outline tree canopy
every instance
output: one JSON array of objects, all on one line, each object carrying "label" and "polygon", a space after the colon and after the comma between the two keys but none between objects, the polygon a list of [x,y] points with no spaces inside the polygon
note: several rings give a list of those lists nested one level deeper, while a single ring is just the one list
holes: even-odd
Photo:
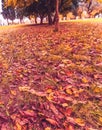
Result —
[{"label": "tree canopy", "polygon": [[[33,15],[35,17],[35,21],[37,21],[36,18],[38,17],[41,19],[40,23],[43,23],[43,19],[46,17],[48,21],[49,24],[51,24],[55,23],[56,17],[56,6],[57,8],[56,1],[58,1],[58,10],[60,14],[65,15],[70,11],[75,15],[77,16],[78,15],[81,17],[83,13],[84,10],[87,11],[88,15],[93,16],[95,16],[96,13],[101,11],[102,9],[102,5],[101,7],[99,3],[102,2],[102,0],[2,0],[3,2],[3,14],[5,14],[5,9],[6,11],[6,13],[10,13],[7,10],[14,10],[14,11],[12,14],[14,17],[14,13],[15,11],[16,15],[15,18],[23,18],[23,16],[28,16]],[[7,14],[7,15],[7,17],[11,19],[11,16]],[[81,7],[80,4],[80,3],[83,3]],[[13,11],[9,11],[11,12]]]}]

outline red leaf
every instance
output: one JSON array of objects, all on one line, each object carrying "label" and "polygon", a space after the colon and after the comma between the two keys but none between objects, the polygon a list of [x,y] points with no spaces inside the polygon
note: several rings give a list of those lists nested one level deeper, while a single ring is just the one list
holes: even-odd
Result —
[{"label": "red leaf", "polygon": [[55,106],[51,103],[50,106],[50,108],[56,116],[60,119],[64,118],[63,117],[63,115],[57,110]]},{"label": "red leaf", "polygon": [[72,108],[68,108],[65,113],[66,113],[66,115],[70,116],[72,112]]}]

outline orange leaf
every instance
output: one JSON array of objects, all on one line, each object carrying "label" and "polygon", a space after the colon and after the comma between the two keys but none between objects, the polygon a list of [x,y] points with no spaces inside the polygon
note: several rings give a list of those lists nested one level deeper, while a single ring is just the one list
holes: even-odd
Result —
[{"label": "orange leaf", "polygon": [[72,95],[72,93],[71,89],[66,89],[66,93]]},{"label": "orange leaf", "polygon": [[83,83],[88,83],[88,81],[84,76],[82,79]]},{"label": "orange leaf", "polygon": [[23,115],[28,116],[34,116],[35,114],[33,110],[27,110],[22,112],[25,114]]},{"label": "orange leaf", "polygon": [[45,130],[51,130],[51,128],[50,127],[46,127]]},{"label": "orange leaf", "polygon": [[99,117],[99,120],[102,124],[102,117]]},{"label": "orange leaf", "polygon": [[14,130],[22,130],[22,126],[17,122],[16,123],[16,129]]},{"label": "orange leaf", "polygon": [[2,101],[0,101],[0,105],[4,105],[4,102]]},{"label": "orange leaf", "polygon": [[48,88],[50,89],[47,89],[46,93],[51,93],[52,91],[52,89]]},{"label": "orange leaf", "polygon": [[59,126],[58,122],[50,118],[46,118],[47,121],[51,124],[57,126]]},{"label": "orange leaf", "polygon": [[76,118],[75,121],[79,126],[85,126],[85,124],[84,120],[83,120],[80,118]]},{"label": "orange leaf", "polygon": [[74,127],[71,125],[70,125],[66,127],[65,130],[74,130]]},{"label": "orange leaf", "polygon": [[16,94],[17,94],[15,90],[12,90],[10,91],[12,95],[16,96]]}]

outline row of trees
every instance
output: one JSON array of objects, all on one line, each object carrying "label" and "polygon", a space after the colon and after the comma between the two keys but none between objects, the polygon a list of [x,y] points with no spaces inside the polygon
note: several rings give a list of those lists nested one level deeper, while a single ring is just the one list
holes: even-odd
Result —
[{"label": "row of trees", "polygon": [[21,22],[23,18],[23,16],[26,16],[30,18],[32,16],[34,16],[35,20],[35,23],[37,23],[37,22],[36,18],[39,17],[41,21],[39,22],[42,23],[43,23],[43,19],[46,17],[48,20],[48,22],[51,26],[51,24],[59,22],[58,21],[58,16],[59,12],[64,15],[65,15],[70,11],[76,16],[81,14],[83,10],[81,6],[81,10],[80,7],[79,3],[83,3],[83,5],[81,5],[86,8],[88,13],[92,12],[96,7],[97,6],[99,10],[99,6],[97,5],[100,5],[99,2],[102,2],[102,0],[2,0],[3,5],[2,6],[3,10],[2,15],[3,13],[4,18],[8,20],[9,19],[13,21],[15,18],[19,18]]},{"label": "row of trees", "polygon": [[37,23],[36,17],[37,18],[38,16],[41,20],[41,24],[42,23],[44,18],[46,17],[48,18],[48,22],[49,24],[53,24],[55,21],[55,16],[56,18],[55,11],[55,10],[57,6],[55,5],[58,5],[60,13],[64,14],[68,12],[69,11],[74,11],[74,13],[77,6],[77,0],[18,0],[20,1],[14,0],[7,0],[9,1],[2,0],[3,4],[3,10],[2,15],[3,13],[4,18],[13,20],[15,17],[20,19],[21,21],[23,18],[23,16],[25,16],[29,17],[34,16],[35,20],[35,23]]}]

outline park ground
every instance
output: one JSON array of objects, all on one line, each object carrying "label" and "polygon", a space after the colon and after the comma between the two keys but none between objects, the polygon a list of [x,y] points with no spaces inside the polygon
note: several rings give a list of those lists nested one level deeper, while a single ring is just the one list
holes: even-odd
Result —
[{"label": "park ground", "polygon": [[60,27],[59,32],[54,32],[54,26],[42,25],[34,26],[36,25],[22,25],[8,26],[0,27],[0,130],[102,130],[102,20],[78,20],[65,23],[60,23]]}]

